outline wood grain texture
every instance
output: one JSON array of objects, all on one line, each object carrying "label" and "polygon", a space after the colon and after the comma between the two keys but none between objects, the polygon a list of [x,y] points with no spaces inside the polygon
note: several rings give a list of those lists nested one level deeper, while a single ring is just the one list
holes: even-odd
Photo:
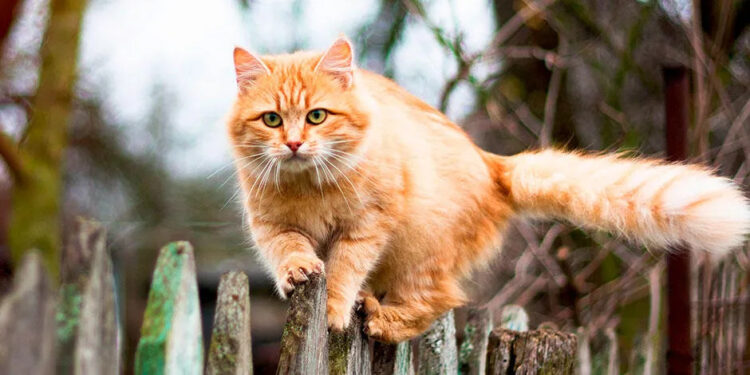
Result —
[{"label": "wood grain texture", "polygon": [[371,361],[369,344],[369,340],[363,330],[363,316],[359,312],[355,313],[349,326],[344,332],[330,332],[328,337],[329,359],[329,374],[342,374],[350,375],[371,373]]},{"label": "wood grain texture", "polygon": [[492,329],[492,317],[488,309],[484,308],[478,309],[471,308],[468,312],[467,322],[464,328],[464,339],[459,350],[459,369],[461,374],[465,374],[476,375],[485,373],[486,363],[486,354],[489,335]]},{"label": "wood grain texture", "polygon": [[203,369],[203,354],[200,312],[192,247],[186,242],[174,242],[162,248],[154,273],[141,331],[141,337],[136,350],[135,374],[201,374]]},{"label": "wood grain texture", "polygon": [[312,275],[306,283],[297,286],[290,298],[290,306],[281,340],[281,352],[277,374],[328,374],[327,328],[326,309],[326,281],[321,275]]},{"label": "wood grain texture", "polygon": [[521,332],[504,329],[497,329],[490,334],[487,353],[487,374],[506,375],[530,375],[534,374],[545,375],[573,375],[576,361],[577,339],[575,335],[551,330],[540,330]]},{"label": "wood grain texture", "polygon": [[54,343],[55,337],[54,297],[41,255],[34,250],[26,254],[17,270],[12,289],[2,301],[0,308],[0,374],[9,375],[22,375],[33,374],[46,375],[55,373],[54,365],[55,361]]},{"label": "wood grain texture", "polygon": [[74,374],[110,374],[115,375],[120,373],[121,343],[121,332],[116,312],[115,293],[115,283],[111,259],[106,247],[106,235],[104,229],[97,223],[83,220],[79,220],[79,243],[82,249],[90,250],[91,258],[87,283],[82,289],[81,307],[74,354]]},{"label": "wood grain texture", "polygon": [[373,356],[372,375],[414,375],[413,359],[411,345],[410,341],[406,341],[396,344],[391,344],[375,342],[373,348]]},{"label": "wood grain texture", "polygon": [[214,317],[213,328],[207,362],[206,373],[210,375],[215,374],[253,374],[252,357],[252,348],[250,324],[251,317],[248,279],[244,272],[238,271],[232,271],[222,275],[218,290],[217,305]]},{"label": "wood grain texture", "polygon": [[458,364],[454,315],[452,309],[433,323],[429,330],[422,335],[418,341],[418,374],[422,375],[443,374],[456,374],[458,370]]}]

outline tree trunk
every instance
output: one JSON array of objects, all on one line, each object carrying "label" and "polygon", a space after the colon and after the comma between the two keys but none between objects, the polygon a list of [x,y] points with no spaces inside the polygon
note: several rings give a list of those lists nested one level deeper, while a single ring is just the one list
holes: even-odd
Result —
[{"label": "tree trunk", "polygon": [[39,77],[39,85],[33,103],[33,113],[20,147],[21,160],[29,178],[15,185],[12,194],[12,210],[9,237],[12,258],[16,264],[27,250],[35,248],[40,251],[52,276],[56,281],[59,270],[59,253],[62,241],[60,232],[63,157],[67,142],[67,131],[73,98],[79,37],[86,0],[53,0],[50,5],[49,20],[40,52],[42,62]]}]

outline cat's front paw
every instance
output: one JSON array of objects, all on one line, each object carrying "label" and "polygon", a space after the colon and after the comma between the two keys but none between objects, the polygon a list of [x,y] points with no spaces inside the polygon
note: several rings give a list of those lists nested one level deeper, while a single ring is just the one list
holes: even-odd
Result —
[{"label": "cat's front paw", "polygon": [[351,321],[352,310],[352,306],[344,301],[335,298],[331,298],[329,293],[329,297],[327,303],[327,313],[328,327],[333,330],[338,331],[343,331],[348,327]]},{"label": "cat's front paw", "polygon": [[289,256],[284,260],[278,270],[277,277],[277,286],[284,299],[294,290],[295,286],[307,281],[310,275],[324,273],[324,263],[315,254],[297,253]]}]

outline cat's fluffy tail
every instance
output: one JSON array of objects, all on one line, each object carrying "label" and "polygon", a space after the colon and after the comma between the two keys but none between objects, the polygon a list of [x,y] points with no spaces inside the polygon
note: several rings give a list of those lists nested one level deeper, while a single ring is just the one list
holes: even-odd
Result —
[{"label": "cat's fluffy tail", "polygon": [[671,164],[651,160],[629,159],[611,155],[596,156],[550,150],[544,150],[507,157],[491,156],[490,165],[498,182],[518,212],[529,216],[566,219],[575,224],[611,231],[652,246],[662,247],[669,245],[684,243],[695,249],[708,251],[720,255],[742,244],[746,233],[750,232],[750,206],[740,190],[730,180],[716,176],[702,166]]}]

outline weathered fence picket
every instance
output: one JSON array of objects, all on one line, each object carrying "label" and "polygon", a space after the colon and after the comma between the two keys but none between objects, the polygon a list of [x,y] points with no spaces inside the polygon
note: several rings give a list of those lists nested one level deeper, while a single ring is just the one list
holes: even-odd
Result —
[{"label": "weathered fence picket", "polygon": [[201,374],[203,369],[203,355],[200,310],[197,289],[194,259],[191,245],[186,242],[174,242],[162,248],[154,272],[141,332],[141,337],[136,350],[135,367],[136,374]]},{"label": "weathered fence picket", "polygon": [[388,344],[375,342],[373,348],[373,356],[372,375],[414,375],[414,370],[411,343],[408,341],[397,344]]},{"label": "weathered fence picket", "polygon": [[206,373],[210,375],[217,374],[253,374],[252,359],[250,321],[251,316],[248,277],[241,271],[232,271],[222,275],[218,290],[218,295],[210,345],[207,361]]},{"label": "weathered fence picket", "polygon": [[340,333],[330,331],[328,340],[329,360],[329,374],[335,374],[347,375],[366,374],[371,374],[371,361],[369,345],[369,340],[363,330],[363,316],[358,312],[353,315],[351,324],[345,331]]},{"label": "weathered fence picket", "polygon": [[81,250],[89,247],[91,257],[88,280],[82,291],[80,315],[78,319],[77,337],[74,354],[74,374],[111,374],[115,375],[120,373],[121,347],[121,332],[116,312],[115,293],[115,283],[111,259],[106,247],[106,237],[105,230],[97,223],[79,220],[78,245]]},{"label": "weathered fence picket", "polygon": [[[397,344],[373,343],[363,331],[363,312],[357,311],[348,329],[343,332],[328,332],[326,315],[326,281],[322,275],[315,275],[293,292],[282,338],[278,374],[394,374],[398,375],[435,374],[499,374],[571,374],[575,363],[576,342],[575,335],[543,330],[520,332],[502,328],[528,329],[528,317],[520,306],[509,306],[503,311],[500,329],[492,332],[491,312],[485,309],[470,310],[460,353],[457,349],[454,316],[452,311],[439,318],[428,331],[414,340]],[[0,374],[116,374],[120,372],[120,333],[116,310],[113,268],[107,249],[104,229],[95,222],[79,220],[65,250],[59,291],[54,292],[37,253],[30,251],[16,274],[13,288],[0,305]],[[135,357],[135,374],[201,374],[204,369],[200,311],[193,251],[188,242],[174,242],[161,249],[154,272]],[[245,273],[234,271],[223,274],[219,287],[211,341],[205,371],[209,374],[252,374],[249,284]],[[413,345],[419,355],[415,362],[413,356]]]},{"label": "weathered fence picket", "polygon": [[458,361],[454,315],[452,310],[435,320],[429,330],[422,335],[418,340],[418,374],[422,375],[445,374],[456,374],[458,371]]},{"label": "weathered fence picket", "polygon": [[489,335],[492,330],[492,317],[490,311],[485,308],[476,309],[472,308],[468,312],[467,320],[464,329],[464,340],[460,346],[459,353],[459,370],[461,374],[475,375],[484,374],[486,366],[486,355]]},{"label": "weathered fence picket", "polygon": [[290,298],[290,306],[281,340],[281,353],[277,370],[277,374],[323,374],[328,373],[327,328],[326,319],[326,279],[319,275],[312,275],[308,282],[297,286]]},{"label": "weathered fence picket", "polygon": [[80,218],[75,221],[73,234],[69,238],[67,246],[63,249],[61,273],[61,283],[57,299],[56,323],[57,327],[56,374],[120,374],[120,332],[115,309],[115,287],[111,260],[106,248],[106,234],[104,229],[99,223]]},{"label": "weathered fence picket", "polygon": [[577,345],[577,340],[574,334],[565,333],[549,330],[540,330],[521,332],[502,328],[494,331],[490,334],[487,353],[487,374],[504,375],[531,375],[535,374],[542,375],[570,375],[574,373]]},{"label": "weathered fence picket", "polygon": [[0,364],[0,374],[9,375],[18,375],[35,374],[44,375],[53,374],[55,365],[54,360],[55,322],[54,311],[55,297],[43,265],[41,256],[37,252],[31,251],[23,258],[20,268],[16,271],[12,289],[0,305]]}]

